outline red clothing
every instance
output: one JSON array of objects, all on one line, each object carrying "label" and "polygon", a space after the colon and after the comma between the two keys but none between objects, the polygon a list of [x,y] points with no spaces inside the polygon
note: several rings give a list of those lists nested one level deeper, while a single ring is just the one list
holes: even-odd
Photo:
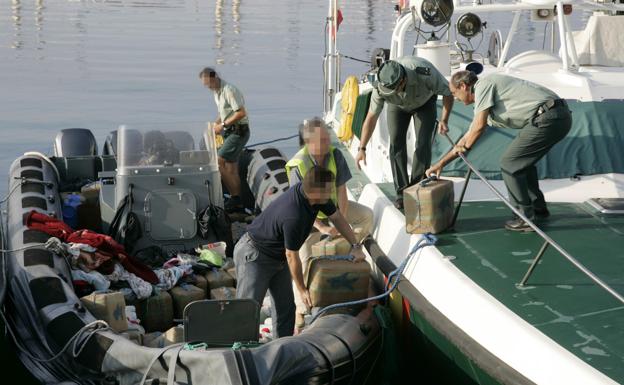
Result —
[{"label": "red clothing", "polygon": [[45,233],[65,241],[66,237],[75,231],[73,229],[63,222],[53,217],[33,211],[31,211],[26,218],[26,226],[30,229],[41,231]]},{"label": "red clothing", "polygon": [[[37,230],[58,238],[65,243],[83,243],[94,247],[103,253],[111,255],[114,259],[120,262],[125,269],[146,281],[152,284],[158,284],[159,280],[155,273],[146,265],[126,254],[124,247],[111,237],[107,235],[97,233],[90,230],[81,230],[75,231],[62,221],[44,214],[39,213],[35,211],[31,211],[26,218],[26,224],[30,229]],[[111,274],[112,270],[110,265],[104,263],[101,267],[105,270],[100,272],[104,274]]]}]

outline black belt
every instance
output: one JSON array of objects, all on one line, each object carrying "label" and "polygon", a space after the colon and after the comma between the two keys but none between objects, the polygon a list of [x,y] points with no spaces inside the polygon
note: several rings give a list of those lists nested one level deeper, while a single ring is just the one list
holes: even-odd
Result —
[{"label": "black belt", "polygon": [[534,118],[544,113],[545,112],[554,108],[566,106],[568,105],[564,99],[550,99],[538,107],[535,113]]},{"label": "black belt", "polygon": [[232,124],[224,127],[225,131],[229,134],[244,135],[249,131],[249,125],[247,124]]}]

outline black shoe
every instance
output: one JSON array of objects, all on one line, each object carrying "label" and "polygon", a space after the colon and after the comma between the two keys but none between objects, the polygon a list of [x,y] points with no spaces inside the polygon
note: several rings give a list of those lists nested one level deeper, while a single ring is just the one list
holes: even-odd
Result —
[{"label": "black shoe", "polygon": [[548,209],[547,208],[539,209],[536,208],[535,210],[534,208],[534,212],[536,219],[544,219],[549,217],[550,215],[550,213]]},{"label": "black shoe", "polygon": [[403,197],[397,197],[394,202],[394,207],[400,210],[403,210],[404,208],[404,204]]},{"label": "black shoe", "polygon": [[517,218],[510,220],[505,223],[505,227],[507,230],[519,232],[531,232],[535,231],[532,227],[528,226],[530,225],[520,218]]},{"label": "black shoe", "polygon": [[241,211],[243,208],[242,202],[239,196],[232,196],[229,200],[225,202],[224,207],[224,208],[226,212],[230,212]]}]

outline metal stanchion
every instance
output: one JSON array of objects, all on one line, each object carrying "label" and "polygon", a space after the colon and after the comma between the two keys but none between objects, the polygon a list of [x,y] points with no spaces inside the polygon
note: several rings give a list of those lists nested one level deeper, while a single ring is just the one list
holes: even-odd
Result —
[{"label": "metal stanchion", "polygon": [[[624,303],[624,297],[604,282],[578,261],[536,225],[519,210],[515,207],[482,175],[466,157],[462,152],[457,154],[475,174],[485,183],[487,187],[515,213],[519,217],[523,220],[543,239],[580,270],[591,279],[621,302]],[[532,264],[519,285],[521,286],[525,284],[547,247],[542,245],[542,249],[536,256]],[[448,139],[452,146],[456,146],[454,142],[447,133],[442,134]]]}]

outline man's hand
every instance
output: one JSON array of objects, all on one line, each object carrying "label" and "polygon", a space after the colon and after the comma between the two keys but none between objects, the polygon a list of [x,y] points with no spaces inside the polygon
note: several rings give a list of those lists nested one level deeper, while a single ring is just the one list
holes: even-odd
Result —
[{"label": "man's hand", "polygon": [[363,165],[367,165],[366,160],[366,152],[362,150],[359,150],[356,156],[355,161],[358,168],[359,169],[361,169],[360,162],[361,161],[363,161]]},{"label": "man's hand", "polygon": [[356,262],[361,262],[365,261],[366,257],[363,251],[361,246],[359,247],[352,248],[351,253],[352,256],[354,257],[353,262],[358,263]]},{"label": "man's hand", "polygon": [[437,177],[439,177],[443,169],[443,166],[438,163],[437,163],[425,171],[425,176],[428,177],[432,175],[434,175]]},{"label": "man's hand", "polygon": [[307,311],[308,311],[312,308],[312,304],[310,295],[308,290],[306,289],[302,289],[304,290],[299,290],[300,292],[301,298],[303,302],[306,307]]},{"label": "man's hand", "polygon": [[339,233],[337,229],[333,226],[329,225],[328,226],[324,226],[319,230],[322,234],[326,234],[332,236],[330,237],[334,237],[338,235]]},{"label": "man's hand", "polygon": [[214,128],[215,134],[221,134],[223,130],[223,124],[220,122],[216,123],[214,123]]},{"label": "man's hand", "polygon": [[453,147],[452,151],[455,155],[459,156],[459,154],[462,154],[468,151],[468,150],[464,145],[460,145],[458,144]]},{"label": "man's hand", "polygon": [[448,133],[449,129],[448,130],[447,122],[443,121],[439,121],[438,124],[438,133],[441,135]]}]

